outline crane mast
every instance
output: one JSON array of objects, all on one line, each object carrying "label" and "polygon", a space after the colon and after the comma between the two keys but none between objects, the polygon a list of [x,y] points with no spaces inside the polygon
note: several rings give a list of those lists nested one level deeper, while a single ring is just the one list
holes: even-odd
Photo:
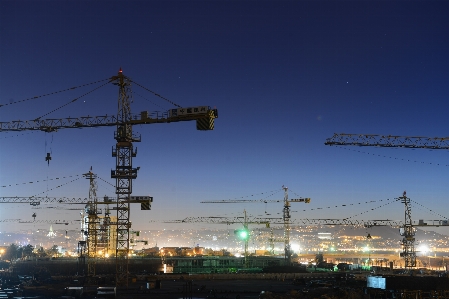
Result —
[{"label": "crane mast", "polygon": [[89,194],[89,201],[85,207],[85,210],[87,214],[87,254],[87,272],[88,280],[91,280],[95,275],[97,248],[97,238],[99,223],[97,197],[96,190],[97,192],[97,187],[95,179],[96,175],[92,173],[92,169],[87,173],[83,175],[88,179],[90,183]]},{"label": "crane mast", "polygon": [[400,229],[401,236],[403,236],[402,243],[403,251],[401,255],[404,259],[405,263],[405,269],[408,270],[411,268],[416,267],[415,237],[415,232],[412,221],[411,215],[411,211],[410,198],[406,197],[406,193],[404,190],[403,196],[399,198],[405,207],[405,219],[404,224],[402,229]]},{"label": "crane mast", "polygon": [[117,130],[114,135],[116,142],[115,149],[112,150],[112,156],[116,158],[116,169],[111,171],[111,178],[116,179],[116,189],[117,201],[116,210],[117,214],[116,233],[116,285],[128,285],[128,260],[130,237],[129,231],[131,226],[130,217],[130,202],[132,190],[132,180],[137,178],[137,172],[139,168],[133,168],[132,159],[137,153],[137,148],[133,149],[133,142],[140,142],[140,137],[133,137],[132,126],[129,122],[131,119],[130,102],[131,88],[131,83],[129,79],[123,75],[121,68],[118,75],[111,78],[119,88],[118,110],[117,119],[118,119]]},{"label": "crane mast", "polygon": [[282,186],[282,187],[284,191],[284,206],[283,211],[284,233],[284,258],[286,261],[289,266],[291,262],[291,256],[290,235],[290,205],[288,199],[288,188],[284,186]]}]

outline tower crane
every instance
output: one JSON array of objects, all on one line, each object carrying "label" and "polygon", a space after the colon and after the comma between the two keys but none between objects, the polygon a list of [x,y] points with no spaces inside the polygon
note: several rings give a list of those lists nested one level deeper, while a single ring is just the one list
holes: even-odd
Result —
[{"label": "tower crane", "polygon": [[403,236],[402,243],[403,251],[401,256],[404,258],[405,264],[405,269],[408,270],[409,268],[416,267],[416,263],[415,240],[415,230],[412,223],[411,212],[410,199],[406,195],[406,191],[404,191],[403,196],[399,198],[405,207],[405,221],[402,230],[400,230],[401,236]]},{"label": "tower crane", "polygon": [[92,166],[89,172],[82,175],[89,180],[90,184],[89,193],[89,200],[85,208],[85,212],[87,213],[87,264],[87,272],[88,280],[93,278],[95,275],[96,262],[98,233],[99,230],[100,220],[98,216],[98,212],[97,185],[95,180],[97,176],[92,172]]},{"label": "tower crane", "polygon": [[[419,148],[424,149],[430,149],[434,150],[439,149],[449,149],[449,137],[439,138],[441,137],[415,137],[403,136],[385,135],[363,134],[349,134],[343,133],[339,134],[335,133],[331,138],[326,139],[325,145],[338,145],[342,146],[347,145],[366,146],[389,147],[410,148],[415,149]],[[414,247],[414,238],[412,234],[413,229],[411,223],[411,216],[409,208],[409,200],[404,192],[402,200],[406,208],[405,216],[406,218],[403,229],[404,233],[403,246],[403,253],[405,260],[405,268],[416,267],[416,255]]]},{"label": "tower crane", "polygon": [[247,214],[246,210],[244,210],[244,216],[232,217],[213,216],[209,217],[187,217],[181,220],[177,220],[165,221],[165,223],[195,223],[202,222],[214,224],[242,224],[244,228],[235,230],[234,233],[240,240],[244,241],[244,264],[245,268],[249,268],[248,251],[248,242],[251,236],[251,232],[248,226],[249,224],[260,225],[265,225],[266,228],[270,227],[270,222],[274,220],[278,221],[282,219],[278,218],[257,218],[259,217],[250,218]]},{"label": "tower crane", "polygon": [[412,221],[410,199],[406,196],[406,192],[404,191],[401,197],[396,198],[396,201],[399,201],[404,204],[405,210],[405,218],[403,222],[398,220],[365,220],[343,219],[301,219],[295,220],[295,224],[318,225],[338,225],[361,226],[367,227],[382,226],[387,226],[399,228],[400,234],[403,237],[402,242],[402,247],[403,251],[401,255],[405,262],[405,269],[407,270],[413,267],[416,267],[415,237],[415,227],[432,227],[449,226],[448,220],[419,220],[419,223]]},{"label": "tower crane", "polygon": [[[291,256],[290,235],[290,203],[299,202],[310,203],[311,199],[310,198],[306,198],[288,199],[288,188],[284,186],[281,187],[284,191],[284,197],[283,204],[284,202],[283,210],[283,214],[284,236],[284,258],[287,264],[291,264]],[[210,201],[203,201],[200,203],[252,203],[261,202],[265,203],[270,202],[280,202],[280,200],[269,200],[265,199],[257,200],[241,200],[236,199],[232,200]]]},{"label": "tower crane", "polygon": [[111,170],[111,178],[116,179],[116,193],[117,197],[116,208],[117,215],[116,228],[116,286],[128,286],[128,256],[130,240],[130,202],[140,202],[131,200],[132,188],[132,181],[137,178],[137,173],[140,167],[133,167],[132,160],[137,154],[137,148],[134,150],[133,142],[140,142],[140,136],[134,135],[132,129],[132,125],[144,124],[165,123],[196,120],[197,130],[214,130],[214,119],[218,117],[218,111],[207,106],[200,106],[183,108],[178,105],[176,109],[171,109],[165,112],[149,114],[147,110],[135,116],[131,112],[131,100],[132,96],[131,87],[132,83],[139,86],[143,87],[126,76],[120,67],[118,74],[110,78],[108,82],[118,86],[119,90],[118,97],[118,110],[116,115],[110,116],[106,115],[102,116],[50,119],[43,119],[39,118],[27,121],[20,121],[0,122],[0,132],[12,131],[35,130],[51,132],[66,128],[80,128],[110,126],[117,127],[114,136],[116,144],[112,151],[112,155],[116,160],[115,170]]}]

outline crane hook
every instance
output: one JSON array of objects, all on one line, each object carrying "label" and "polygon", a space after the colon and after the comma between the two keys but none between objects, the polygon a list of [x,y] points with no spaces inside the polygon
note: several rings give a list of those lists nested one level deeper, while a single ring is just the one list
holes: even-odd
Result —
[{"label": "crane hook", "polygon": [[47,155],[45,159],[45,161],[49,162],[48,163],[48,166],[51,159],[52,159],[50,153],[47,153]]}]

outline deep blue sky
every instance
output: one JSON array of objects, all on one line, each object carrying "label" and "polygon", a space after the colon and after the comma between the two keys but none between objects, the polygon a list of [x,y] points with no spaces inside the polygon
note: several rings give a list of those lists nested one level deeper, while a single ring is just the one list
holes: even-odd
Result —
[{"label": "deep blue sky", "polygon": [[[141,167],[133,189],[135,195],[153,195],[153,211],[141,211],[134,206],[131,216],[134,230],[180,226],[149,222],[196,216],[240,216],[245,208],[251,215],[281,214],[282,204],[200,204],[200,201],[242,198],[264,198],[267,191],[280,190],[283,184],[291,189],[290,197],[312,197],[310,205],[293,204],[293,218],[311,218],[404,219],[403,205],[396,203],[379,208],[386,200],[401,196],[403,191],[416,203],[413,207],[413,219],[440,219],[447,216],[449,153],[445,151],[326,147],[323,142],[335,132],[438,137],[446,137],[449,85],[449,2],[445,1],[34,1],[0,1],[0,105],[0,121],[25,120],[43,116],[51,118],[116,114],[118,94],[117,87],[109,85],[49,114],[53,110],[94,89],[98,84],[28,101],[23,100],[111,77],[122,67],[125,74],[143,86],[184,107],[206,105],[216,107],[219,112],[214,131],[196,131],[194,122],[147,125],[133,128],[143,136],[133,165]],[[100,176],[98,195],[115,196],[109,171],[115,168],[115,160],[111,156],[114,128],[64,129],[55,133],[31,132],[1,133],[0,164],[0,196],[47,196],[88,197],[88,180],[79,177],[91,167]],[[1,204],[1,218],[21,218],[29,221],[34,211],[38,219],[78,219],[78,211],[50,209],[32,210],[30,206]],[[134,85],[133,112],[167,110],[174,106]],[[12,229],[11,223],[0,223],[0,231]],[[45,160],[46,152],[51,152],[52,160],[48,166]],[[282,191],[269,198],[283,199]]]}]

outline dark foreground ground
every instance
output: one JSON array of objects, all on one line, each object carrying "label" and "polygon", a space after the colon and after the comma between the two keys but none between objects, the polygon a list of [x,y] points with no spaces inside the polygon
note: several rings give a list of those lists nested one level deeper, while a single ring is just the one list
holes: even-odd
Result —
[{"label": "dark foreground ground", "polygon": [[[293,280],[271,279],[264,280],[258,279],[234,279],[230,280],[222,279],[218,280],[214,279],[197,280],[179,279],[164,279],[158,284],[158,288],[147,289],[147,282],[139,282],[131,283],[127,289],[118,289],[117,294],[115,298],[120,299],[142,298],[161,299],[168,299],[189,298],[193,299],[206,298],[225,298],[232,299],[237,298],[242,299],[265,298],[269,299],[274,298],[370,298],[363,295],[363,283],[344,284],[329,280]],[[64,290],[64,285],[60,284],[27,287],[21,295],[24,297],[36,297],[48,299],[64,298],[63,296],[72,296],[67,298],[113,298],[96,295],[96,286],[84,286],[81,297],[74,292],[70,293]]]},{"label": "dark foreground ground", "polygon": [[162,274],[158,275],[154,274],[135,275],[131,276],[127,287],[117,287],[116,296],[98,293],[98,287],[111,287],[115,285],[112,274],[93,277],[88,281],[83,277],[75,276],[53,276],[49,277],[22,275],[11,273],[4,273],[0,275],[2,286],[0,293],[0,299],[6,298],[39,299],[129,299],[133,298],[168,299],[194,299],[211,298],[244,299],[295,299],[299,298],[304,299],[335,299],[346,298],[350,299],[393,298],[449,299],[449,282],[448,277],[399,275],[384,275],[389,291],[367,288],[367,276],[371,273],[321,272],[313,273],[267,273],[245,274]]},{"label": "dark foreground ground", "polygon": [[[81,290],[81,286],[72,286],[68,289],[67,285],[74,285],[67,282],[63,282],[35,285],[30,285],[15,289],[7,295],[8,289],[4,288],[0,291],[0,298],[45,299],[109,299],[113,298],[118,299],[144,298],[157,299],[201,299],[205,298],[250,299],[313,299],[349,299],[394,298],[449,299],[449,284],[447,280],[443,281],[444,285],[432,290],[417,290],[424,289],[426,282],[433,280],[438,281],[438,278],[422,277],[414,283],[416,287],[415,290],[399,289],[392,291],[384,291],[376,289],[366,289],[366,281],[337,279],[333,276],[309,277],[302,277],[294,279],[285,279],[285,277],[267,277],[256,279],[245,277],[229,279],[208,278],[200,278],[196,280],[180,277],[163,277],[155,286],[154,281],[135,281],[129,284],[128,288],[118,288],[115,296],[97,295],[97,285],[89,285],[85,284],[82,288],[82,295],[75,290]],[[406,281],[413,281],[412,277],[404,277]]]}]

